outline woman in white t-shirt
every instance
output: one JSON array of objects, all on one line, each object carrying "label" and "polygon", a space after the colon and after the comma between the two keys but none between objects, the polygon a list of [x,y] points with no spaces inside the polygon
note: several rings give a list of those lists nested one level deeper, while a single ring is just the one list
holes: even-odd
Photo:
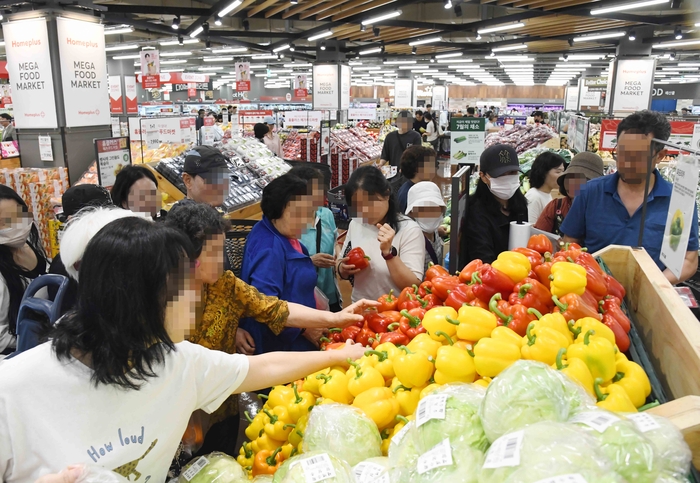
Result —
[{"label": "woman in white t-shirt", "polygon": [[[352,302],[365,298],[374,299],[393,289],[396,294],[404,288],[421,282],[423,276],[425,253],[424,237],[421,229],[416,222],[399,213],[397,201],[389,183],[378,168],[371,166],[363,166],[354,171],[345,187],[345,197],[353,217],[348,229],[343,249],[344,258],[339,261],[337,266],[340,277],[344,279],[352,279],[353,287]],[[361,248],[370,259],[368,268],[359,270],[349,263],[347,256],[352,248]]]},{"label": "woman in white t-shirt", "polygon": [[439,125],[437,121],[431,113],[426,112],[424,115],[424,119],[427,123],[426,132],[422,135],[426,136],[426,141],[430,143],[437,152],[438,148],[438,137],[443,134],[442,130]]},{"label": "woman in white t-shirt", "polygon": [[557,179],[564,173],[565,165],[565,160],[557,154],[550,151],[545,151],[536,158],[532,166],[529,177],[531,187],[527,192],[525,196],[528,201],[528,221],[533,224],[536,223],[545,206],[552,200],[551,192],[558,188]]},{"label": "woman in white t-shirt", "polygon": [[137,217],[128,217],[110,223],[92,238],[81,261],[78,309],[59,320],[50,341],[0,364],[0,479],[6,483],[33,483],[36,479],[70,465],[83,463],[101,466],[132,480],[164,482],[169,465],[192,413],[199,409],[212,413],[232,394],[289,382],[331,365],[363,356],[364,348],[351,344],[338,351],[298,353],[273,353],[252,357],[215,351],[182,340],[194,327],[196,296],[192,245],[185,235],[174,229]]}]

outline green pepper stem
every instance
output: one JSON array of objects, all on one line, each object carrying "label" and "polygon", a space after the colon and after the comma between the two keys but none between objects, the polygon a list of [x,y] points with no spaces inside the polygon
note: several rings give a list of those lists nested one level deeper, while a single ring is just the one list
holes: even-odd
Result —
[{"label": "green pepper stem", "polygon": [[562,303],[556,295],[552,295],[552,299],[556,306],[559,307],[562,313],[565,312],[568,308],[568,304]]},{"label": "green pepper stem", "polygon": [[615,383],[621,380],[625,377],[625,373],[623,372],[617,372],[613,379],[612,380],[613,383]]},{"label": "green pepper stem", "polygon": [[269,398],[269,396],[267,395],[262,394],[258,394],[257,397],[260,399],[265,399],[265,400]]},{"label": "green pepper stem", "polygon": [[599,402],[602,401],[606,400],[608,396],[607,394],[603,394],[600,388],[600,385],[604,382],[602,378],[596,378],[594,382],[594,390],[597,398]]},{"label": "green pepper stem", "polygon": [[445,320],[448,322],[453,325],[455,325],[459,326],[461,322],[458,320],[453,319],[446,315]]},{"label": "green pepper stem", "polygon": [[473,350],[467,347],[467,349],[466,350],[469,355],[473,358],[475,357],[475,354]]},{"label": "green pepper stem", "polygon": [[386,298],[386,300],[387,302],[392,303],[394,298],[393,297],[393,289],[390,289],[390,291]]},{"label": "green pepper stem", "polygon": [[304,436],[304,432],[301,431],[297,429],[296,431],[295,429],[296,434],[298,434],[302,439]]},{"label": "green pepper stem", "polygon": [[362,376],[362,373],[360,365],[357,363],[352,361],[352,359],[348,358],[347,361],[351,366],[355,368],[356,376],[355,378],[357,379]]},{"label": "green pepper stem", "polygon": [[444,337],[449,343],[451,347],[454,343],[452,339],[448,334],[443,331],[436,331],[435,334],[436,336],[440,336]]},{"label": "green pepper stem", "polygon": [[321,337],[319,340],[319,342],[322,342],[331,343],[332,341],[326,337]]},{"label": "green pepper stem", "polygon": [[295,404],[298,404],[302,402],[303,400],[303,398],[301,398],[297,390],[297,386],[296,383],[293,383],[292,386],[294,392],[295,398]]},{"label": "green pepper stem", "polygon": [[572,257],[569,256],[566,258],[568,262],[573,263],[574,263],[574,261]]},{"label": "green pepper stem", "polygon": [[580,334],[582,329],[581,328],[577,328],[576,329],[574,320],[573,319],[569,321],[567,325],[569,330],[574,336],[574,338],[577,338]]},{"label": "green pepper stem", "polygon": [[640,407],[639,409],[638,407],[638,412],[643,412],[647,410],[651,409],[660,405],[659,401],[657,400],[655,400],[655,401]]},{"label": "green pepper stem", "polygon": [[387,326],[387,330],[390,332],[391,332],[395,331],[397,327],[399,327],[400,323],[399,325],[398,321]]},{"label": "green pepper stem", "polygon": [[245,455],[245,458],[250,458],[253,456],[253,452],[251,448],[248,445],[244,444],[243,447]]},{"label": "green pepper stem", "polygon": [[542,318],[543,316],[541,312],[534,308],[529,308],[526,312],[537,317],[538,320]]},{"label": "green pepper stem", "polygon": [[263,411],[270,419],[270,424],[274,424],[278,421],[279,417],[276,415],[270,413],[267,409],[263,409]]},{"label": "green pepper stem", "polygon": [[294,447],[290,454],[290,458],[296,455],[297,453],[298,455],[298,448]]},{"label": "green pepper stem", "polygon": [[589,345],[590,341],[590,337],[591,335],[595,335],[595,330],[591,330],[593,329],[589,330],[588,330],[584,336],[584,345]]},{"label": "green pepper stem", "polygon": [[295,426],[297,425],[289,423],[291,424],[285,424],[283,428],[283,429],[287,429],[288,427],[295,428],[297,427]]},{"label": "green pepper stem", "polygon": [[252,423],[253,421],[248,411],[244,411],[244,415],[246,419],[249,423]]},{"label": "green pepper stem", "polygon": [[266,458],[266,462],[268,466],[272,466],[271,467],[276,465],[275,459],[276,457],[282,449],[282,447],[278,447],[270,456]]},{"label": "green pepper stem", "polygon": [[504,325],[508,325],[512,319],[512,316],[507,316],[498,308],[497,303],[500,300],[502,300],[502,297],[500,293],[495,293],[492,297],[489,303],[489,310],[497,315],[501,319],[504,321]]},{"label": "green pepper stem", "polygon": [[342,329],[338,328],[331,328],[330,330],[329,328],[329,333],[338,333],[342,332]]},{"label": "green pepper stem", "polygon": [[385,361],[388,357],[388,353],[385,351],[368,350],[365,352],[365,356],[369,356],[374,355],[378,357],[379,361],[380,362],[381,362]]},{"label": "green pepper stem", "polygon": [[471,283],[474,284],[476,283],[481,284],[483,283],[478,273],[476,272],[474,272],[472,276],[472,278]]},{"label": "green pepper stem", "polygon": [[564,366],[562,360],[564,354],[566,354],[567,350],[566,348],[560,348],[559,350],[556,358],[556,362],[557,370],[561,370],[568,367],[568,365]]},{"label": "green pepper stem", "polygon": [[402,345],[397,348],[406,352],[406,354],[413,354],[413,352],[404,345]]},{"label": "green pepper stem", "polygon": [[550,262],[552,259],[552,253],[550,252],[545,252],[543,256],[544,258],[545,263]]},{"label": "green pepper stem", "polygon": [[325,374],[318,374],[316,377],[316,379],[321,379],[326,383],[333,377]]},{"label": "green pepper stem", "polygon": [[409,420],[405,417],[401,415],[398,415],[394,418],[397,420],[403,423],[404,423],[404,425],[409,423]]},{"label": "green pepper stem", "polygon": [[411,315],[408,311],[404,309],[399,313],[408,320],[411,327],[412,328],[416,328],[421,322],[421,321],[418,317]]},{"label": "green pepper stem", "polygon": [[398,390],[409,391],[410,393],[411,389],[407,387],[402,385],[398,385],[391,391],[395,394],[396,394]]},{"label": "green pepper stem", "polygon": [[532,284],[527,283],[525,284],[524,284],[520,287],[518,297],[521,299],[525,297],[528,293],[529,289],[533,288],[532,287]]},{"label": "green pepper stem", "polygon": [[526,335],[528,339],[528,346],[531,346],[535,344],[537,336],[531,333],[534,328],[535,324],[536,323],[532,322],[528,325],[526,332]]}]

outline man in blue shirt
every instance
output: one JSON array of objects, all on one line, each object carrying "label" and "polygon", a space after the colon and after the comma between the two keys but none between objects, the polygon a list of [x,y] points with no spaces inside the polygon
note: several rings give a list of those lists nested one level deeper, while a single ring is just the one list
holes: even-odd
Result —
[{"label": "man in blue shirt", "polygon": [[575,198],[572,206],[561,227],[565,242],[576,242],[588,247],[591,253],[612,244],[637,246],[642,214],[642,206],[645,194],[645,184],[648,171],[648,157],[652,152],[653,158],[651,164],[653,171],[650,180],[642,245],[673,285],[695,275],[698,265],[698,216],[696,207],[693,214],[690,236],[680,279],[674,276],[659,259],[672,191],[672,184],[663,179],[655,166],[666,154],[665,146],[652,144],[652,138],[667,140],[671,133],[671,125],[661,113],[644,110],[630,115],[617,126],[617,172],[588,182]]}]

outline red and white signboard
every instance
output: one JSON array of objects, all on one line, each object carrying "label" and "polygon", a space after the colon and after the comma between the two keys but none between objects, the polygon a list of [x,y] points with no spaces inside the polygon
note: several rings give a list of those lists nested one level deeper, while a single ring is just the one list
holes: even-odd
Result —
[{"label": "red and white signboard", "polygon": [[239,124],[252,124],[263,123],[266,117],[272,116],[273,112],[270,110],[248,110],[244,111],[238,111]]},{"label": "red and white signboard", "polygon": [[126,76],[124,80],[125,82],[125,89],[126,111],[127,114],[134,114],[138,113],[138,107],[136,85],[136,79],[130,76]]},{"label": "red and white signboard", "polygon": [[55,100],[46,19],[42,18],[5,22],[2,27],[8,64],[7,68],[12,86],[15,123],[17,128],[57,128],[56,104]]},{"label": "red and white signboard", "polygon": [[307,74],[294,74],[294,81],[295,97],[306,97],[308,94]]},{"label": "red and white signboard", "polygon": [[[209,76],[204,74],[184,73],[162,73],[158,75],[160,84],[178,84],[201,83],[209,82]],[[136,77],[138,83],[143,83],[146,76],[139,74]]]},{"label": "red and white signboard", "polygon": [[196,87],[196,83],[189,83],[187,93],[188,91],[188,98],[195,97],[196,97],[197,93]]},{"label": "red and white signboard", "polygon": [[[671,121],[671,135],[668,141],[682,147],[693,148],[693,137],[696,130],[696,125],[694,122],[682,121]],[[601,128],[599,150],[604,151],[615,151],[617,144],[617,128],[621,121],[618,119],[609,120],[604,118],[601,122]],[[678,154],[679,150],[671,148],[667,148],[670,154]]]},{"label": "red and white signboard", "polygon": [[110,112],[113,114],[123,114],[122,90],[121,85],[121,76],[118,75],[114,76],[109,76],[109,83],[110,105]]},{"label": "red and white signboard", "polygon": [[250,62],[237,62],[235,66],[236,70],[236,91],[246,92],[250,91]]},{"label": "red and white signboard", "polygon": [[161,84],[159,75],[154,75],[152,76],[143,76],[142,79],[143,88],[146,89],[150,89],[159,88]]}]

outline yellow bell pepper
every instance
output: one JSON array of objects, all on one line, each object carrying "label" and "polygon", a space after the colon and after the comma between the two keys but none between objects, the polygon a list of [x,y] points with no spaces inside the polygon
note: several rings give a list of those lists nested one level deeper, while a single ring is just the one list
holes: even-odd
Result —
[{"label": "yellow bell pepper", "polygon": [[517,344],[510,336],[502,336],[502,339],[486,338],[481,339],[474,347],[473,352],[474,356],[473,360],[477,373],[482,376],[494,377],[521,358],[521,350],[522,338],[510,329],[503,327],[498,327],[511,331],[518,340]]},{"label": "yellow bell pepper", "polygon": [[457,318],[459,325],[456,330],[456,334],[459,339],[470,341],[475,343],[485,337],[489,337],[492,332],[498,325],[496,316],[489,311],[482,308],[468,305],[464,305],[459,310]]},{"label": "yellow bell pepper", "polygon": [[580,295],[584,293],[587,283],[587,276],[585,268],[574,263],[568,262],[557,262],[552,265],[551,270],[550,292],[557,297],[562,297],[570,293],[574,293]]},{"label": "yellow bell pepper", "polygon": [[403,416],[409,416],[415,413],[420,399],[420,395],[424,387],[420,387],[408,388],[402,385],[395,377],[390,388],[394,394],[396,399],[399,404],[399,414]]},{"label": "yellow bell pepper", "polygon": [[436,390],[442,387],[442,384],[432,383],[422,389],[420,395],[420,399],[422,399],[429,395]]},{"label": "yellow bell pepper", "polygon": [[298,392],[296,383],[291,385],[295,396],[295,399],[288,405],[289,415],[293,423],[296,423],[303,415],[308,415],[310,408],[314,406],[316,402],[316,397],[311,393],[307,391]]},{"label": "yellow bell pepper", "polygon": [[339,372],[327,375],[322,374],[315,376],[323,381],[320,386],[320,392],[324,399],[330,399],[337,403],[350,405],[352,399],[352,395],[348,389],[348,376]]},{"label": "yellow bell pepper", "polygon": [[292,456],[291,455],[294,450],[295,446],[289,443],[288,443],[281,446],[280,454],[282,455],[284,460],[288,459]]},{"label": "yellow bell pepper", "polygon": [[401,415],[396,416],[397,421],[398,421],[394,427],[389,430],[386,430],[386,438],[383,438],[381,447],[383,455],[387,457],[388,453],[389,447],[394,436],[402,430],[405,425],[414,418],[411,416],[407,418]]},{"label": "yellow bell pepper", "polygon": [[274,386],[267,397],[267,404],[270,408],[274,408],[278,406],[286,406],[295,400],[295,396],[291,386],[286,386],[281,385],[277,386]]},{"label": "yellow bell pepper", "polygon": [[584,336],[587,332],[591,330],[595,331],[595,338],[601,337],[606,339],[615,345],[615,336],[612,330],[607,326],[595,318],[589,317],[585,317],[577,320],[574,324],[570,324],[570,332],[573,332],[577,341]]},{"label": "yellow bell pepper", "polygon": [[491,264],[493,268],[507,275],[514,283],[518,283],[528,276],[531,270],[531,264],[526,256],[517,252],[507,251],[499,254],[496,260]]},{"label": "yellow bell pepper", "polygon": [[439,307],[435,307],[427,311],[424,316],[422,321],[422,325],[433,340],[441,342],[446,339],[436,333],[442,332],[451,337],[455,334],[457,329],[456,325],[453,321],[458,317],[457,312],[454,308],[447,306],[443,306]]},{"label": "yellow bell pepper", "polygon": [[534,321],[535,325],[533,330],[536,335],[539,328],[548,327],[559,332],[569,340],[569,345],[575,341],[569,325],[564,317],[561,313],[554,313],[543,315],[535,309],[531,308],[527,312],[534,315],[539,319]]},{"label": "yellow bell pepper", "polygon": [[[428,334],[421,333],[416,336],[406,347],[410,350],[414,352],[418,352],[420,351],[424,352],[433,358],[433,361],[436,358],[438,349],[443,346],[440,342],[432,339]],[[396,357],[394,360],[396,361]]]},{"label": "yellow bell pepper", "polygon": [[559,332],[548,327],[544,327],[540,328],[536,336],[533,332],[536,322],[531,322],[528,326],[525,338],[527,342],[521,349],[521,354],[524,359],[540,361],[546,364],[551,365],[555,363],[559,349],[570,346],[568,338]]},{"label": "yellow bell pepper", "polygon": [[439,331],[437,335],[442,335],[450,344],[439,349],[435,363],[435,368],[434,379],[437,384],[445,384],[453,382],[461,382],[470,383],[474,381],[476,376],[476,371],[473,358],[467,351],[459,348],[452,345],[453,341],[447,334]]},{"label": "yellow bell pepper", "polygon": [[[386,380],[390,380],[396,375],[393,366],[393,358],[398,355],[399,351],[394,344],[388,343],[386,344],[382,344],[375,349],[366,351],[365,354],[375,357],[377,359],[377,363],[374,367],[384,378]],[[388,346],[383,348],[380,346]]]},{"label": "yellow bell pepper", "polygon": [[266,434],[271,438],[278,441],[286,441],[292,428],[287,427],[285,430],[285,425],[293,423],[288,410],[285,406],[277,406],[271,410],[263,409],[263,411],[269,419],[263,428]]},{"label": "yellow bell pepper", "polygon": [[321,396],[320,395],[319,388],[321,381],[316,376],[320,374],[324,374],[326,375],[330,372],[330,368],[327,368],[320,371],[314,373],[310,375],[305,378],[302,386],[302,390],[310,393],[317,397]]},{"label": "yellow bell pepper", "polygon": [[623,388],[629,397],[634,406],[638,408],[644,405],[647,397],[651,394],[651,387],[649,379],[643,368],[634,362],[628,361],[618,361],[616,364],[617,373],[613,379],[613,384]]},{"label": "yellow bell pepper", "polygon": [[637,412],[637,408],[636,408],[623,388],[615,384],[611,384],[606,388],[601,388],[600,386],[603,382],[602,378],[597,378],[594,382],[594,389],[598,400],[597,405],[602,408],[615,412],[621,412],[625,413],[633,412]]},{"label": "yellow bell pepper", "polygon": [[516,345],[521,348],[524,342],[522,337],[518,335],[515,331],[505,326],[498,326],[490,333],[490,338],[496,340],[501,341],[501,340],[509,342]]},{"label": "yellow bell pepper", "polygon": [[399,412],[399,403],[394,397],[392,390],[386,387],[375,387],[365,391],[357,396],[353,402],[353,406],[360,409],[371,419],[376,423],[378,428],[381,430],[395,423],[395,419]]},{"label": "yellow bell pepper", "polygon": [[580,359],[585,363],[594,379],[601,378],[605,381],[611,380],[616,375],[615,346],[609,341],[601,337],[591,337],[596,334],[594,330],[588,330],[582,340],[579,340],[568,348],[568,359],[576,358]]},{"label": "yellow bell pepper", "polygon": [[257,438],[264,432],[263,429],[266,422],[266,417],[264,413],[260,412],[253,418],[251,419],[249,412],[245,410],[244,415],[247,420],[249,424],[245,431],[246,436],[251,442]]},{"label": "yellow bell pepper", "polygon": [[425,386],[432,375],[434,370],[434,364],[429,355],[421,351],[414,352],[402,345],[400,348],[404,353],[397,356],[394,365],[396,376],[404,386],[411,388]]},{"label": "yellow bell pepper", "polygon": [[475,385],[477,385],[481,386],[487,389],[492,380],[490,377],[482,377],[474,382]]},{"label": "yellow bell pepper", "polygon": [[577,358],[572,358],[568,360],[566,366],[563,362],[563,357],[567,352],[567,348],[561,348],[557,356],[554,368],[560,371],[583,387],[591,396],[595,396],[593,384],[593,378],[590,371],[584,362]]},{"label": "yellow bell pepper", "polygon": [[261,451],[274,451],[285,443],[282,441],[278,441],[271,438],[266,434],[264,434],[251,442],[251,448],[253,452],[257,454]]},{"label": "yellow bell pepper", "polygon": [[241,447],[239,451],[239,455],[237,456],[236,460],[241,466],[245,468],[245,467],[252,466],[253,462],[254,454],[251,447],[251,443],[247,442],[244,442]]},{"label": "yellow bell pepper", "polygon": [[288,442],[296,447],[300,444],[303,439],[306,428],[311,413],[306,413],[308,414],[303,416],[293,425],[288,425],[293,428],[288,437]]},{"label": "yellow bell pepper", "polygon": [[362,367],[357,363],[350,361],[351,366],[347,374],[349,380],[348,385],[348,390],[353,397],[357,397],[360,394],[372,388],[385,386],[385,380],[381,373],[376,369],[369,365]]}]

